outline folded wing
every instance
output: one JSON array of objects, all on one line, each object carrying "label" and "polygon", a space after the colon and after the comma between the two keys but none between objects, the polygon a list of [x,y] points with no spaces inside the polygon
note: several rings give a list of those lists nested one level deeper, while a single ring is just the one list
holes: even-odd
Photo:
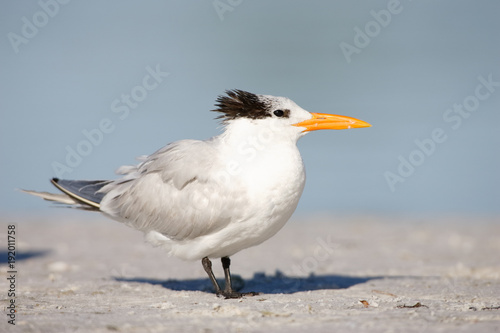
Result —
[{"label": "folded wing", "polygon": [[100,204],[100,210],[111,217],[127,224],[132,227],[146,232],[154,230],[172,239],[179,240],[190,239],[217,231],[223,228],[231,221],[237,221],[245,206],[245,193],[241,191],[241,186],[229,180],[224,168],[220,163],[216,150],[210,141],[182,140],[171,144],[143,159],[143,162],[136,166],[121,167],[118,171],[123,177],[104,186],[100,192],[104,195]]}]

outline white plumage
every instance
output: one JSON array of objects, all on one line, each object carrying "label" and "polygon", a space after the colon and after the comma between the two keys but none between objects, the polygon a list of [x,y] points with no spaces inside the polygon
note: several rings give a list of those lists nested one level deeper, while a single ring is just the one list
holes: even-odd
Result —
[{"label": "white plumage", "polygon": [[[287,98],[251,94],[237,89],[219,97],[216,111],[221,112],[225,128],[223,134],[204,141],[183,140],[172,143],[152,154],[141,158],[141,163],[136,166],[122,166],[117,172],[122,177],[113,181],[60,181],[56,179],[52,182],[65,193],[64,197],[32,192],[49,200],[54,200],[68,204],[77,203],[99,209],[104,214],[146,234],[146,239],[154,245],[162,247],[170,254],[186,260],[203,259],[203,264],[218,293],[227,297],[242,297],[231,289],[228,257],[243,249],[262,243],[281,229],[295,210],[305,185],[305,173],[302,160],[296,145],[298,139],[309,131],[320,129],[337,129],[371,126],[365,122],[349,117],[309,113]],[[222,257],[226,276],[226,289],[221,290],[214,279],[209,259]]]},{"label": "white plumage", "polygon": [[172,143],[149,156],[136,167],[123,167],[118,171],[124,175],[122,179],[105,186],[101,191],[106,194],[101,202],[101,212],[136,229],[146,232],[148,241],[164,248],[173,255],[186,259],[216,258],[231,255],[247,247],[259,244],[275,234],[291,216],[297,205],[304,186],[305,176],[302,160],[295,141],[302,135],[302,129],[289,125],[310,118],[309,114],[287,99],[282,99],[274,108],[290,108],[294,117],[286,120],[286,127],[272,122],[268,119],[254,119],[242,118],[231,121],[223,134],[205,141],[185,140]]}]

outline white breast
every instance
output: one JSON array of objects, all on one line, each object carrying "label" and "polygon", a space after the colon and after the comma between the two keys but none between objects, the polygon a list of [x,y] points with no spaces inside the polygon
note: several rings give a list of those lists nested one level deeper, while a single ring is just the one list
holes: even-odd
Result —
[{"label": "white breast", "polygon": [[239,209],[235,209],[236,214],[231,218],[230,222],[218,231],[187,240],[174,240],[153,230],[147,234],[147,239],[154,244],[165,248],[173,255],[186,259],[200,259],[206,256],[213,257],[231,256],[241,250],[261,243],[271,237],[283,227],[295,210],[303,190],[305,182],[305,174],[303,164],[299,153],[295,145],[283,147],[276,147],[259,151],[255,159],[238,165],[234,158],[229,161],[231,166],[230,170],[232,174],[227,174],[227,190],[242,196],[227,204],[234,205],[240,205]]},{"label": "white breast", "polygon": [[295,142],[288,140],[271,140],[256,142],[252,140],[253,134],[251,129],[233,126],[231,131],[208,141],[187,140],[174,143],[153,154],[137,167],[126,168],[125,182],[116,181],[103,189],[106,193],[100,209],[113,218],[145,232],[148,240],[155,245],[163,247],[171,254],[184,259],[200,259],[206,256],[211,257],[229,256],[245,248],[259,244],[280,230],[295,210],[304,187],[305,179],[304,166]]}]

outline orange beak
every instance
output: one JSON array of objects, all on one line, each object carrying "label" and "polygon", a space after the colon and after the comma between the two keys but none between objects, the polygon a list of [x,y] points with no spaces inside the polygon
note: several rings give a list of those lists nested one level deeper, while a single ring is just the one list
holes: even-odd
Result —
[{"label": "orange beak", "polygon": [[334,129],[336,130],[353,128],[372,127],[370,124],[361,120],[345,116],[328,114],[318,113],[312,113],[312,118],[292,125],[305,128],[303,132],[326,129]]}]

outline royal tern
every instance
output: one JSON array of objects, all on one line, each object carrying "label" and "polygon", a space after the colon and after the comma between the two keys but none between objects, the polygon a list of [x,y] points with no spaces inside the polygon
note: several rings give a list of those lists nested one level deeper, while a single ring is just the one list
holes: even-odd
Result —
[{"label": "royal tern", "polygon": [[[240,90],[230,90],[217,99],[215,107],[224,126],[223,133],[207,140],[183,140],[171,143],[150,155],[140,158],[141,163],[134,166],[122,166],[117,171],[121,178],[114,180],[97,181],[52,179],[52,183],[64,194],[54,194],[45,192],[25,191],[45,199],[89,210],[99,211],[111,218],[144,232],[147,240],[154,245],[164,248],[169,254],[187,260],[200,260],[214,287],[217,295],[227,298],[236,298],[257,293],[240,293],[232,289],[229,257],[243,249],[260,244],[278,232],[291,216],[297,205],[305,184],[304,166],[296,144],[299,138],[311,131],[323,129],[346,129],[372,126],[364,121],[344,116],[308,112],[288,98],[254,94]],[[214,276],[209,258],[221,258],[225,279],[225,288],[221,289]]]}]

